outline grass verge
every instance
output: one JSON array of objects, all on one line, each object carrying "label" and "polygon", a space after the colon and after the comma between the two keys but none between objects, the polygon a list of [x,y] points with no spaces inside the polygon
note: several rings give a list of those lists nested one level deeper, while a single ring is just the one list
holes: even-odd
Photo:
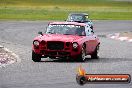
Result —
[{"label": "grass verge", "polygon": [[132,20],[132,3],[130,2],[121,2],[106,0],[36,0],[38,1],[34,0],[1,0],[0,7],[0,20],[64,20],[66,19],[68,14],[74,12],[82,12],[89,13],[92,20]]}]

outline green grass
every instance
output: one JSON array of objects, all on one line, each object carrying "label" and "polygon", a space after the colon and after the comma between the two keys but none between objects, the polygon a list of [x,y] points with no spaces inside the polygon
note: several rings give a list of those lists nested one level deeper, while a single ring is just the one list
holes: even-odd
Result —
[{"label": "green grass", "polygon": [[0,0],[0,20],[64,20],[66,19],[68,14],[72,12],[83,12],[88,13],[90,14],[90,18],[94,20],[132,20],[132,2],[120,2],[108,0]]}]

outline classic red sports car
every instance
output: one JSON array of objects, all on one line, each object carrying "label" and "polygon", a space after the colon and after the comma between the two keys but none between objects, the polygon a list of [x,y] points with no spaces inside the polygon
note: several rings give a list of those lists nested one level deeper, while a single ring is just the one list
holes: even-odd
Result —
[{"label": "classic red sports car", "polygon": [[89,55],[91,55],[91,58],[99,58],[98,56],[99,46],[100,44],[99,39],[94,33],[93,29],[90,28],[90,26],[84,23],[72,22],[50,22],[48,26],[45,33],[39,32],[40,35],[35,38],[34,37],[32,48],[32,59],[34,62],[38,62],[41,61],[41,57],[47,57],[57,59],[61,58],[68,59],[68,58],[71,59],[81,61],[85,61],[86,57],[84,56]]}]

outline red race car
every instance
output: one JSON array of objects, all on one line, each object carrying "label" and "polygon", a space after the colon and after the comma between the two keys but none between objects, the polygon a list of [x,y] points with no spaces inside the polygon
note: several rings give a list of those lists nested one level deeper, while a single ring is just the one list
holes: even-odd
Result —
[{"label": "red race car", "polygon": [[48,57],[52,59],[52,58],[57,59],[63,58],[66,59],[72,59],[78,61],[85,61],[86,57],[86,55],[91,55],[91,58],[95,58],[95,59],[99,58],[98,54],[100,42],[99,39],[94,33],[93,29],[90,28],[90,26],[84,23],[72,22],[50,22],[48,26],[45,33],[39,32],[40,35],[35,38],[34,37],[32,48],[32,59],[34,62],[38,62],[42,60],[40,59],[43,57]]}]

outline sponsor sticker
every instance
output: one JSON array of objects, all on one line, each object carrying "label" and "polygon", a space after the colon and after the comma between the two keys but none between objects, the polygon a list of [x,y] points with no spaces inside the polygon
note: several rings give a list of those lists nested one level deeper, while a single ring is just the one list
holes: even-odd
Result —
[{"label": "sponsor sticker", "polygon": [[110,84],[114,84],[119,83],[117,84],[121,83],[126,84],[126,83],[130,83],[131,81],[131,76],[128,74],[87,74],[84,69],[80,66],[78,69],[78,72],[76,76],[76,80],[79,85],[83,85],[87,83],[87,84],[94,83],[101,84],[99,83],[103,84],[101,83]]}]

